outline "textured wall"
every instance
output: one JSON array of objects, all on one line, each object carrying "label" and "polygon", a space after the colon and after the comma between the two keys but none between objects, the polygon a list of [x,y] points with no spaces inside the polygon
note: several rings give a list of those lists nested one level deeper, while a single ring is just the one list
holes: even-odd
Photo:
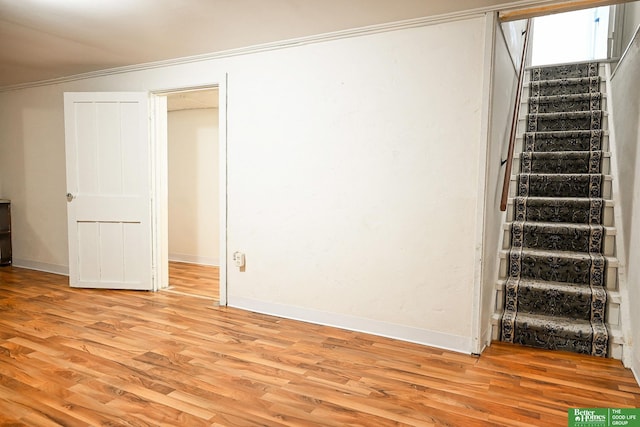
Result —
[{"label": "textured wall", "polygon": [[505,170],[502,160],[506,159],[507,155],[513,105],[517,83],[517,71],[515,67],[519,67],[523,40],[521,36],[522,24],[521,20],[503,24],[496,29],[494,52],[491,120],[489,146],[487,158],[487,186],[485,194],[485,227],[483,245],[484,250],[483,263],[482,317],[481,323],[483,330],[482,336],[485,344],[490,341],[490,316],[494,311],[495,285],[498,278],[499,252],[505,215],[499,210]]},{"label": "textured wall", "polygon": [[190,109],[168,113],[168,178],[169,224],[169,260],[212,265],[219,265],[219,245],[220,241],[219,230],[220,219],[219,210],[219,184],[218,109]]},{"label": "textured wall", "polygon": [[640,77],[640,37],[636,37],[623,59],[619,64],[612,81],[612,94],[614,113],[614,122],[616,138],[616,149],[615,154],[618,164],[618,176],[620,191],[620,207],[623,221],[625,257],[623,261],[626,267],[627,285],[631,318],[630,323],[633,347],[633,360],[636,377],[640,378],[640,344],[640,327],[640,311],[636,309],[640,303],[640,247],[640,151],[637,147],[640,143]]},{"label": "textured wall", "polygon": [[623,50],[631,42],[633,37],[640,26],[640,1],[635,1],[624,4],[624,10],[625,12],[623,28],[622,39],[623,39],[622,44]]},{"label": "textured wall", "polygon": [[243,55],[110,75],[0,94],[0,138],[3,142],[0,173],[7,196],[17,199],[16,256],[31,266],[42,264],[63,271],[67,264],[64,139],[62,97],[64,91],[150,91],[218,84],[226,87],[228,254],[240,249],[247,254],[246,272],[228,265],[228,300],[231,305],[386,335],[467,352],[472,351],[472,327],[479,258],[483,194],[478,191],[484,179],[483,132],[485,73],[485,16],[475,15],[464,19]]}]

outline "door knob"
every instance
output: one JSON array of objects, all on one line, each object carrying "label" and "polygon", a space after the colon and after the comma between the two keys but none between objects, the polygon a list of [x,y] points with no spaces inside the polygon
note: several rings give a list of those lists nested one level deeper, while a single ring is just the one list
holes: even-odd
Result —
[{"label": "door knob", "polygon": [[74,199],[74,195],[70,193],[67,193],[66,196],[68,202],[70,202]]}]

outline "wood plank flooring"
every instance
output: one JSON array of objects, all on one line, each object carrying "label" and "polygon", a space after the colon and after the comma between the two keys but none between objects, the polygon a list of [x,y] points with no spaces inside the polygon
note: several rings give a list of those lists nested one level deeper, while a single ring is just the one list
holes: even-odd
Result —
[{"label": "wood plank flooring", "polygon": [[169,290],[177,293],[181,293],[208,298],[219,301],[219,267],[177,262],[169,262]]},{"label": "wood plank flooring", "polygon": [[524,348],[497,343],[477,357],[364,334],[221,307],[207,299],[163,291],[158,293],[70,289],[66,277],[11,267],[0,268],[0,425],[57,426],[416,426],[566,426],[568,407],[640,407],[640,390],[631,373],[614,360]]}]

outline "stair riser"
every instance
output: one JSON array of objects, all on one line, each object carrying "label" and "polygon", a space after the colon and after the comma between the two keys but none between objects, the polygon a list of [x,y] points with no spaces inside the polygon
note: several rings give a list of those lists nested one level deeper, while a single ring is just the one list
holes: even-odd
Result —
[{"label": "stair riser", "polygon": [[597,92],[604,93],[606,92],[606,85],[604,79],[601,79],[599,84],[595,82],[587,82],[563,84],[545,84],[547,83],[538,84],[535,82],[527,81],[523,88],[523,95],[522,99],[527,100],[532,96],[554,96],[580,94],[597,93]]},{"label": "stair riser", "polygon": [[522,102],[520,103],[519,118],[524,120],[529,112],[546,113],[551,113],[565,111],[581,111],[600,110],[607,111],[608,104],[606,95],[602,95],[598,101],[585,100],[575,101],[546,102],[542,101],[530,103],[529,98],[522,98]]},{"label": "stair riser", "polygon": [[571,113],[541,114],[528,114],[526,132],[576,131],[585,130],[589,131],[602,129],[602,111],[587,111],[589,112]]},{"label": "stair riser", "polygon": [[[531,233],[525,233],[524,240],[524,246],[533,248],[542,249],[547,248],[551,246],[554,250],[564,250],[580,252],[589,252],[589,235],[584,233],[570,233],[558,234],[551,232],[546,233],[543,231],[531,236]],[[605,228],[602,235],[602,253],[606,256],[615,256],[615,235],[613,230]],[[503,249],[507,250],[511,248],[513,240],[509,223],[507,224],[503,232]]]},{"label": "stair riser", "polygon": [[[522,95],[522,103],[527,103],[531,93],[531,86],[530,88],[531,81],[527,78],[524,83]],[[583,84],[579,88],[577,85],[573,86],[567,94],[590,93],[588,86]],[[605,79],[601,79],[599,87],[599,92],[606,95],[606,84],[604,80]],[[546,94],[541,96],[547,96]],[[582,89],[582,91],[579,90]]]},{"label": "stair riser", "polygon": [[[560,208],[562,207],[551,208],[536,210],[529,208],[527,215],[528,216],[522,220],[549,222],[565,222],[588,223],[589,214],[587,209],[577,209],[572,207]],[[613,207],[610,202],[606,202],[602,212],[602,225],[609,227],[613,226]],[[514,199],[510,198],[507,208],[507,214],[506,218],[514,218]],[[506,239],[507,243],[510,240]]]},{"label": "stair riser", "polygon": [[[606,273],[605,276],[605,288],[610,291],[618,291],[617,280],[617,271],[618,267],[615,261],[609,258],[608,257],[605,268]],[[505,280],[508,276],[508,265],[509,267],[508,252],[506,251],[501,251],[500,257],[499,270],[499,275],[500,279]],[[573,276],[577,275],[574,272]]]},{"label": "stair riser", "polygon": [[589,99],[580,99],[572,100],[565,97],[559,99],[537,98],[530,99],[526,107],[529,113],[541,113],[545,114],[552,113],[558,113],[568,111],[584,111],[601,110],[607,105],[600,96]]},{"label": "stair riser", "polygon": [[548,290],[524,287],[520,287],[517,291],[517,308],[519,312],[539,314],[553,316],[563,316],[575,319],[582,319],[587,321],[591,319],[591,299],[589,295],[585,294],[574,294],[566,292],[558,293]]},{"label": "stair riser", "polygon": [[528,328],[516,322],[514,335],[515,337],[513,343],[532,347],[562,351],[567,351],[582,354],[592,354],[592,346],[590,337],[582,338],[578,332],[572,337],[568,337],[564,335],[555,335],[552,330],[544,329]]},{"label": "stair riser", "polygon": [[[591,234],[597,234],[594,236],[587,232],[575,232],[571,234],[562,234],[533,229],[530,227],[525,227],[522,237],[520,241],[520,246],[536,249],[549,249],[557,251],[594,252],[598,252],[602,250],[603,243],[602,234],[598,235],[598,232]],[[512,244],[515,245],[516,238],[512,236]]]},{"label": "stair riser", "polygon": [[518,186],[516,195],[523,197],[565,197],[598,198],[603,197],[602,190],[602,184],[604,177],[598,174],[592,175],[569,175],[547,174],[520,174],[517,180]]},{"label": "stair riser", "polygon": [[[620,326],[620,304],[619,295],[614,291],[607,291],[606,316],[606,323],[612,327],[616,327]],[[495,302],[496,312],[502,313],[504,309],[505,293],[505,280],[498,281],[496,288],[496,298]]]},{"label": "stair riser", "polygon": [[[607,154],[603,154],[599,168],[599,171],[592,172],[595,168],[590,166],[590,162],[583,159],[570,160],[566,161],[554,159],[549,160],[536,158],[534,157],[531,163],[531,171],[526,173],[599,173],[607,175],[611,173],[611,157]],[[522,154],[518,154],[513,158],[512,171],[513,174],[518,174],[523,171],[522,158]]]},{"label": "stair riser", "polygon": [[[527,195],[531,197],[599,197],[596,195],[591,194],[589,182],[579,182],[579,180],[571,184],[560,182],[554,184],[552,180],[547,180],[546,185],[539,179],[530,189]],[[612,184],[610,176],[605,176],[604,180],[601,184],[601,197],[611,201],[612,193]],[[509,197],[515,197],[520,194],[518,182],[515,175],[512,175],[509,191]]]},{"label": "stair riser", "polygon": [[[519,118],[518,123],[519,134],[526,132],[543,132],[562,131],[595,130],[592,124],[592,121],[587,119],[567,119],[559,121],[553,121],[539,120],[537,127],[533,128],[530,125],[526,115],[525,117]],[[606,132],[609,131],[608,117],[604,116],[601,121],[600,127],[598,128]]]},{"label": "stair riser", "polygon": [[[598,285],[604,284],[597,282],[602,282],[604,273],[604,265],[599,273],[592,274],[592,263],[590,260],[566,258],[559,256],[541,256],[523,253],[520,258],[519,266],[520,272],[520,277],[524,278],[549,281],[554,281],[570,283],[588,284],[592,283]],[[512,269],[515,261],[511,261],[510,265]]]},{"label": "stair riser", "polygon": [[[603,236],[603,248],[602,253],[606,256],[615,256],[615,235],[612,229],[605,228]],[[507,250],[511,248],[511,240],[512,240],[510,228],[510,224],[508,223],[503,231],[503,249]],[[568,243],[564,245],[559,245],[565,247],[571,247],[571,249],[559,249],[562,250],[571,250],[587,252],[586,248],[588,244],[578,245]],[[535,246],[531,246],[530,242],[526,242],[525,246],[532,247],[542,247],[542,244]],[[566,236],[563,240],[572,240],[571,236]]]},{"label": "stair riser", "polygon": [[561,141],[557,139],[542,140],[540,139],[534,142],[533,147],[529,151],[523,135],[519,137],[516,142],[516,148],[519,152],[526,151],[552,152],[565,151],[588,151],[592,149],[599,149],[604,152],[607,153],[609,149],[609,138],[608,134],[604,134],[601,141],[594,147],[590,138],[586,137],[580,137],[566,138]]}]

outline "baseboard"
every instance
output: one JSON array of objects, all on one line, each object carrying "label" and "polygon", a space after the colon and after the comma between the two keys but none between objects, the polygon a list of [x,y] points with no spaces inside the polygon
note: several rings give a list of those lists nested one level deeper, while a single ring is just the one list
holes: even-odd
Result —
[{"label": "baseboard", "polygon": [[481,334],[480,339],[480,346],[479,344],[480,349],[479,354],[480,354],[490,345],[492,338],[492,332],[493,326],[490,320],[489,322],[489,326],[488,328],[484,328]]},{"label": "baseboard", "polygon": [[219,258],[207,257],[203,257],[194,255],[173,253],[168,253],[168,261],[179,262],[211,266],[219,266],[220,264]]},{"label": "baseboard", "polygon": [[228,305],[235,308],[306,322],[376,335],[467,354],[471,354],[473,351],[472,338],[459,336],[407,326],[347,315],[269,302],[255,300],[247,298],[229,296]]},{"label": "baseboard", "polygon": [[638,385],[640,386],[640,353],[630,368],[631,371],[635,378]]},{"label": "baseboard", "polygon": [[12,266],[22,268],[28,269],[57,274],[68,276],[69,274],[69,270],[68,266],[59,265],[27,260],[13,258]]}]

